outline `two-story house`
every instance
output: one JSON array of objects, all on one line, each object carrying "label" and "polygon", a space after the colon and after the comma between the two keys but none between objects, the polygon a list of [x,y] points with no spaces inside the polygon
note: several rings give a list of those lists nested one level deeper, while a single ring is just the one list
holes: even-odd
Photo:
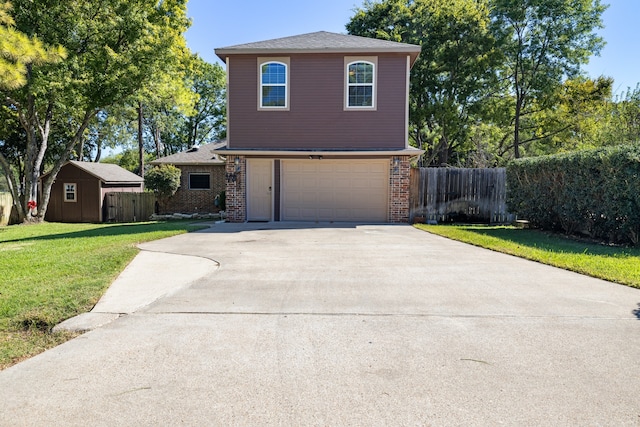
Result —
[{"label": "two-story house", "polygon": [[220,48],[214,51],[227,65],[228,122],[227,147],[215,152],[226,157],[226,202],[228,219],[233,222],[256,221],[336,221],[407,222],[409,218],[409,191],[410,159],[422,152],[408,146],[408,99],[410,70],[421,50],[420,46],[328,32],[318,32],[302,35]]}]

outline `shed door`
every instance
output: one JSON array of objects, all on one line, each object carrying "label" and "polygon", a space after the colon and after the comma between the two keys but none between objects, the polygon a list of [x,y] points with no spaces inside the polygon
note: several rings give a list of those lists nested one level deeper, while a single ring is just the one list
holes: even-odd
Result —
[{"label": "shed door", "polygon": [[389,160],[282,160],[282,220],[297,221],[330,221],[383,222],[387,221],[388,203]]}]

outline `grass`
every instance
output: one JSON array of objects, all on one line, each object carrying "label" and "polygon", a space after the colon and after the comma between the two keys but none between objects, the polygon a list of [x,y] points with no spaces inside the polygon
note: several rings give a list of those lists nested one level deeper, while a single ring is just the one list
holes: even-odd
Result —
[{"label": "grass", "polygon": [[130,224],[72,224],[46,223],[34,225],[18,225],[0,228],[0,370],[70,339],[73,335],[69,333],[52,333],[51,328],[65,319],[90,310],[97,302],[109,285],[138,252],[136,244],[187,232],[199,228],[184,222],[151,222]]},{"label": "grass", "polygon": [[505,226],[457,226],[429,225],[417,224],[416,228],[435,234],[485,248],[535,261],[602,279],[634,287],[640,288],[640,249],[611,246],[577,240],[536,230],[524,229]]}]

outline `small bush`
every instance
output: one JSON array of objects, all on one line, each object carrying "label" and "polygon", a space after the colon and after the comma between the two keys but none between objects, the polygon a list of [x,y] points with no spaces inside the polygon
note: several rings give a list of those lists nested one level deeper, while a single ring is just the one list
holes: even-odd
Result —
[{"label": "small bush", "polygon": [[180,169],[172,165],[166,164],[155,167],[146,172],[144,179],[146,188],[154,192],[160,203],[164,205],[170,197],[174,195],[180,185],[180,179],[181,173]]},{"label": "small bush", "polygon": [[640,147],[627,145],[575,152],[566,154],[516,160],[507,164],[507,202],[509,210],[542,229],[561,230],[568,234],[580,234],[614,243],[638,244],[640,236]]},{"label": "small bush", "polygon": [[222,211],[226,211],[226,192],[223,190],[217,197],[217,207]]}]

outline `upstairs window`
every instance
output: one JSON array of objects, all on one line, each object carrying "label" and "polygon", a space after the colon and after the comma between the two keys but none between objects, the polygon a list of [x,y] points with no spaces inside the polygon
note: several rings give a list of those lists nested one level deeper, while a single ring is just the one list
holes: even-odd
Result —
[{"label": "upstairs window", "polygon": [[376,83],[375,69],[377,65],[372,61],[368,61],[361,60],[348,63],[346,69],[346,108],[351,109],[375,109]]},{"label": "upstairs window", "polygon": [[74,183],[64,183],[64,201],[67,202],[75,202],[77,201],[77,197],[76,184]]},{"label": "upstairs window", "polygon": [[287,63],[278,61],[271,61],[269,62],[264,62],[260,64],[260,100],[259,109],[288,109],[288,67]]}]

